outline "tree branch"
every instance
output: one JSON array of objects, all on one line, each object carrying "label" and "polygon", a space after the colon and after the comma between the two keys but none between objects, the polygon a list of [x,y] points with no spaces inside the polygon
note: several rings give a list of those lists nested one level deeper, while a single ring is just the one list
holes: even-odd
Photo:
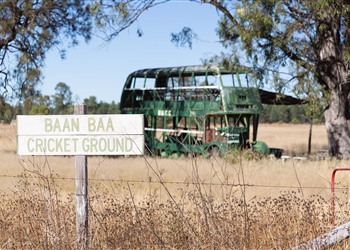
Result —
[{"label": "tree branch", "polygon": [[228,9],[216,0],[203,0],[204,3],[207,3],[212,5],[217,9],[223,13],[225,17],[227,17],[231,22],[239,31],[240,33],[246,31],[243,26],[242,27],[239,23],[233,16]]}]

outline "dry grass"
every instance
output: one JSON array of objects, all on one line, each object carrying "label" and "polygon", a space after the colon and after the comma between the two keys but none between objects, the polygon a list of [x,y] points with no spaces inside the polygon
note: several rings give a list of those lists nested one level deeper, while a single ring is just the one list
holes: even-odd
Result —
[{"label": "dry grass", "polygon": [[[112,175],[108,174],[110,182],[95,179],[89,183],[89,248],[94,249],[288,249],[318,236],[328,231],[330,225],[329,200],[321,195],[325,190],[320,187],[315,191],[321,194],[315,194],[306,187],[308,179],[301,172],[301,164],[287,164],[283,166],[290,177],[283,180],[297,179],[301,186],[285,189],[281,188],[271,196],[252,196],[258,187],[249,185],[256,174],[267,172],[262,168],[269,162],[242,162],[238,164],[230,164],[221,160],[212,159],[204,162],[189,158],[187,162],[180,159],[180,165],[184,165],[170,172],[170,168],[159,168],[166,163],[173,163],[172,167],[176,166],[175,160],[155,159],[138,159],[138,164],[143,166],[143,172],[150,171],[143,176],[137,176],[134,169],[120,174],[121,181],[112,181]],[[75,249],[75,221],[74,192],[66,192],[55,175],[48,171],[47,166],[39,167],[30,162],[24,161],[26,169],[19,179],[13,195],[2,195],[2,202],[0,214],[0,246],[7,249]],[[348,218],[347,205],[343,198],[346,193],[338,195],[336,221],[340,223]],[[264,186],[264,182],[268,183],[267,187],[272,188],[267,176],[260,176],[261,181],[258,185]],[[348,247],[347,242],[343,242],[331,249],[344,249]],[[136,159],[115,159],[114,160],[131,162]],[[173,180],[184,177],[178,186]],[[270,181],[282,181],[271,176]],[[211,174],[201,167],[205,164]],[[251,171],[255,166],[258,171]],[[292,181],[283,184],[291,185]],[[143,179],[145,183],[136,181]],[[309,175],[309,179],[316,178]],[[272,168],[279,166],[274,164]]]},{"label": "dry grass", "polygon": [[[307,153],[307,149],[310,125],[302,124],[298,125],[280,124],[261,124],[259,127],[258,140],[264,141],[271,147],[277,148],[281,148],[285,150],[285,154],[292,155],[304,155]],[[311,147],[313,155],[317,150],[328,150],[328,144],[327,140],[326,129],[324,125],[312,125],[312,134]]]},{"label": "dry grass", "polygon": [[16,145],[17,139],[16,141],[17,129],[16,124],[12,124],[8,125],[9,124],[4,124],[0,123],[0,152],[15,152],[17,147]]},{"label": "dry grass", "polygon": [[[234,162],[223,159],[204,159],[200,158],[170,159],[131,157],[127,158],[121,157],[112,158],[92,157],[88,159],[89,171],[89,248],[94,249],[287,249],[314,238],[328,231],[330,224],[330,178],[332,170],[336,167],[347,167],[350,161],[329,160],[319,161],[283,161],[274,159],[246,160],[245,155],[237,155],[239,160]],[[0,249],[76,249],[75,233],[75,186],[74,157],[18,157],[15,153],[15,145],[8,146],[5,141],[16,136],[13,125],[2,130],[0,143],[2,160],[0,163],[1,175],[0,189],[2,193],[0,210]],[[262,125],[259,132],[260,139],[275,147],[284,148],[288,146],[297,153],[309,127],[300,125]],[[349,196],[348,192],[349,174],[343,171],[336,179],[336,223],[339,224],[349,220],[348,203]],[[325,139],[321,126],[313,130],[318,139],[314,141],[315,145],[324,145]],[[331,249],[345,249],[349,247],[346,240]],[[299,136],[292,136],[290,131],[294,131]],[[270,133],[266,138],[261,136]]]}]

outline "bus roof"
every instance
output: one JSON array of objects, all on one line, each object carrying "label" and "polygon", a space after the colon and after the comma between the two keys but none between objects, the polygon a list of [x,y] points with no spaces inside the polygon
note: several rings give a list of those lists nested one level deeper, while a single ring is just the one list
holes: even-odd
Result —
[{"label": "bus roof", "polygon": [[178,76],[181,71],[181,74],[192,74],[192,72],[194,72],[198,73],[203,72],[203,75],[208,74],[231,73],[247,73],[252,71],[248,68],[245,68],[241,67],[233,69],[226,69],[217,65],[193,65],[191,66],[187,66],[167,67],[151,68],[138,70],[131,73],[130,76],[142,77],[146,75],[148,76],[146,77],[155,77],[160,74],[163,75],[173,75]]}]

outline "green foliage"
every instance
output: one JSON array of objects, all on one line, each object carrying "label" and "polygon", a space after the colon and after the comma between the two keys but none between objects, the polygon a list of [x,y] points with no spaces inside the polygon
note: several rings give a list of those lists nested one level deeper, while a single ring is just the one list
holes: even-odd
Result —
[{"label": "green foliage", "polygon": [[66,84],[62,82],[61,82],[56,85],[55,90],[55,95],[52,96],[54,105],[54,111],[53,109],[54,114],[72,114],[73,112],[72,106],[73,104],[72,97],[72,93],[69,86]]},{"label": "green foliage", "polygon": [[42,114],[42,115],[51,113],[51,106],[52,101],[48,95],[43,96],[40,91],[36,90],[35,91],[36,86],[32,86],[31,91],[26,91],[21,93],[25,96],[25,97],[24,101],[17,106],[16,109],[19,113],[17,114],[30,115],[34,114],[38,115]]},{"label": "green foliage", "polygon": [[[132,25],[138,18],[142,13],[150,8],[162,3],[168,2],[171,0],[161,0],[157,1],[151,0],[134,1],[130,0],[123,1],[107,0],[106,1],[92,0],[90,7],[91,14],[93,18],[95,26],[100,30],[106,34],[105,40],[109,41],[118,36],[118,34]],[[137,35],[142,37],[143,33],[139,27],[137,30]]]},{"label": "green foliage", "polygon": [[39,106],[32,108],[29,113],[29,115],[48,115],[49,113],[49,108],[46,106]]},{"label": "green foliage", "polygon": [[[0,5],[0,83],[2,95],[19,95],[29,87],[37,84],[41,79],[41,72],[40,68],[44,65],[44,60],[48,51],[52,48],[63,44],[70,46],[78,44],[78,37],[82,37],[86,40],[90,40],[91,28],[91,18],[89,8],[85,1],[66,0],[62,1],[52,0],[35,1],[3,0]],[[66,52],[60,49],[62,58]]]},{"label": "green foliage", "polygon": [[[263,123],[284,123],[301,124],[305,124],[310,122],[310,116],[308,103],[303,105],[292,105],[288,106],[284,105],[264,105],[264,114],[261,115],[259,121]],[[314,113],[313,118],[314,123],[320,124],[325,122],[324,116],[322,112],[318,113]],[[321,109],[320,103],[317,107]]]},{"label": "green foliage", "polygon": [[113,100],[112,102],[109,106],[108,111],[109,114],[119,114],[120,112],[120,103],[118,103],[116,104]]},{"label": "green foliage", "polygon": [[294,124],[300,124],[300,122],[298,118],[292,118],[291,122],[289,123]]},{"label": "green foliage", "polygon": [[91,97],[84,99],[84,104],[86,105],[87,113],[92,114],[96,114],[98,109],[98,107],[97,98],[95,96],[91,96]]},{"label": "green foliage", "polygon": [[98,102],[97,103],[97,99],[95,96],[91,96],[88,98],[84,99],[84,104],[86,105],[87,113],[88,114],[116,114],[120,113],[119,106],[119,104],[115,104],[114,100],[111,104],[102,101]]},{"label": "green foliage", "polygon": [[28,115],[30,111],[32,108],[32,102],[31,98],[26,98],[24,101],[22,109],[23,115]]},{"label": "green foliage", "polygon": [[11,105],[7,103],[0,97],[0,122],[9,123],[13,120],[15,113],[15,108],[11,106]]},{"label": "green foliage", "polygon": [[[349,61],[348,56],[350,50],[349,33],[344,31],[350,28],[349,8],[340,1],[309,1],[245,0],[243,1],[203,1],[207,3],[213,5],[221,15],[221,19],[218,25],[217,33],[224,47],[231,49],[231,53],[213,57],[207,61],[220,63],[226,67],[237,64],[246,65],[255,70],[260,79],[268,82],[272,80],[276,91],[281,92],[288,88],[300,95],[307,96],[311,104],[308,112],[310,116],[318,116],[319,111],[314,110],[316,102],[324,102],[329,100],[330,92],[347,79]],[[177,44],[191,44],[187,39],[192,39],[190,35],[184,36],[187,32],[182,32],[182,36],[177,36],[182,42],[177,41]]]}]

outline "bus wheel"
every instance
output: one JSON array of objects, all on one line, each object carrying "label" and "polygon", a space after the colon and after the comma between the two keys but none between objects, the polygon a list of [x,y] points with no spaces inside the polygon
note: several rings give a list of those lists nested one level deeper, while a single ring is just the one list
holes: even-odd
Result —
[{"label": "bus wheel", "polygon": [[219,147],[215,146],[214,146],[210,148],[209,153],[210,157],[215,157],[215,158],[220,156],[220,151]]}]

